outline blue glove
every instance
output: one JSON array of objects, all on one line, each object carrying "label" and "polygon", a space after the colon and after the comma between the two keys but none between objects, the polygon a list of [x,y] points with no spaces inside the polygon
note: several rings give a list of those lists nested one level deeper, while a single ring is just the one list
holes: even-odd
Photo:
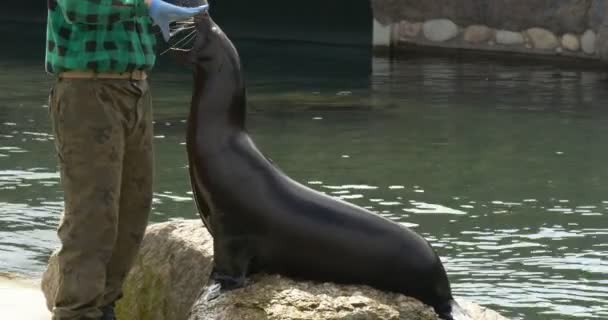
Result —
[{"label": "blue glove", "polygon": [[152,0],[149,9],[149,14],[152,19],[160,28],[166,42],[170,37],[170,31],[169,24],[176,21],[185,20],[192,17],[197,14],[206,10],[210,7],[208,4],[197,7],[182,7],[171,4],[161,0]]}]

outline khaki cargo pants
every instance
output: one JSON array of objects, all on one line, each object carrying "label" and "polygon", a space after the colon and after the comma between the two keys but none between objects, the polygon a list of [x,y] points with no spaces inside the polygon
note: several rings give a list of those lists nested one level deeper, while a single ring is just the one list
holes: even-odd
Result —
[{"label": "khaki cargo pants", "polygon": [[54,132],[65,202],[65,210],[58,230],[61,246],[58,256],[59,270],[59,281],[53,313],[53,319],[98,319],[101,315],[99,308],[120,298],[122,294],[122,284],[133,263],[143,237],[151,209],[153,176],[153,132],[151,102],[147,81],[123,79],[58,79],[50,95],[50,114]]}]

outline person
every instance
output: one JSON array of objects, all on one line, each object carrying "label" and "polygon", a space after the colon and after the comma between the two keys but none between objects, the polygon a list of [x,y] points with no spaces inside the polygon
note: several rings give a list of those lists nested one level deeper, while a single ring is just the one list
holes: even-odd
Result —
[{"label": "person", "polygon": [[187,19],[207,9],[207,5],[191,8],[178,6],[159,0],[48,0],[48,11],[46,57],[46,71],[56,77],[49,96],[49,109],[58,160],[65,207],[57,233],[62,245],[57,255],[59,274],[52,315],[54,320],[79,319],[114,319],[114,304],[122,295],[123,282],[133,263],[144,234],[152,204],[153,178],[153,127],[150,89],[147,82],[147,73],[155,64],[156,37],[152,30],[154,24],[158,25],[166,42],[170,38],[169,23]]}]

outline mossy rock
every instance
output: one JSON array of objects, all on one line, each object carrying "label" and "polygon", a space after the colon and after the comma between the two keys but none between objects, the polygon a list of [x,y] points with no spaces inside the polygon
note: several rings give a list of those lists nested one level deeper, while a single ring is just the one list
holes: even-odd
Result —
[{"label": "mossy rock", "polygon": [[[117,305],[117,315],[119,319],[140,320],[323,320],[385,320],[389,319],[428,320],[439,320],[433,310],[415,299],[398,294],[379,291],[367,286],[351,286],[295,280],[275,275],[257,275],[251,278],[246,287],[224,293],[210,302],[199,299],[212,268],[213,256],[213,240],[200,220],[187,220],[162,223],[149,226],[136,261],[124,285],[124,295]],[[471,320],[506,320],[493,311],[465,301],[460,301],[460,305],[471,315]],[[56,257],[52,255],[42,283],[43,290],[47,298],[47,304],[52,305],[49,293],[55,292],[57,277]]]},{"label": "mossy rock", "polygon": [[[200,220],[161,223],[149,226],[136,261],[123,286],[124,294],[117,304],[116,311],[118,319],[143,320],[173,320],[186,319],[190,310],[206,281],[211,271],[213,251],[213,242],[211,237]],[[49,260],[49,266],[44,274],[41,286],[47,301],[47,307],[51,311],[58,278],[56,252]]]}]

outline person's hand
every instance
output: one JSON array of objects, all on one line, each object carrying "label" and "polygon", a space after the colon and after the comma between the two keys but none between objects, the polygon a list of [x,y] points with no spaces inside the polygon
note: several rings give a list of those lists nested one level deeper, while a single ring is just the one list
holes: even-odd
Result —
[{"label": "person's hand", "polygon": [[170,37],[170,30],[169,25],[171,22],[183,20],[190,18],[197,14],[206,10],[210,7],[208,4],[196,7],[182,7],[171,4],[161,0],[145,0],[145,2],[149,7],[149,14],[152,19],[160,28],[166,42]]}]

